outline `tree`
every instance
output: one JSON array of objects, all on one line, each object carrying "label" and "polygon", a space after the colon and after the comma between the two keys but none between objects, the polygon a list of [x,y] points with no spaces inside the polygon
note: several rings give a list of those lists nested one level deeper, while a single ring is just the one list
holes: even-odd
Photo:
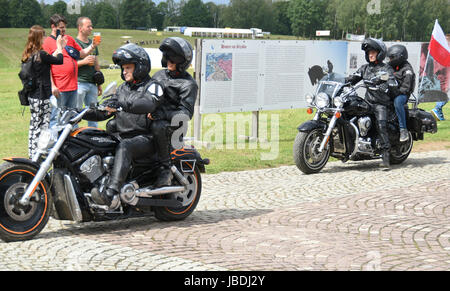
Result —
[{"label": "tree", "polygon": [[105,28],[116,28],[117,24],[116,11],[111,4],[104,2],[100,2],[100,3],[96,5],[96,10],[99,11],[98,18],[97,17],[94,23],[94,27]]},{"label": "tree", "polygon": [[150,20],[150,16],[148,13],[148,2],[144,0],[128,0],[123,2],[120,8],[121,14],[121,21],[123,28],[134,29],[138,27],[148,27]]},{"label": "tree", "polygon": [[182,4],[181,2],[177,3],[173,0],[166,0],[165,8],[164,15],[165,13],[164,26],[174,26],[179,25],[180,17],[180,12]]},{"label": "tree", "polygon": [[260,28],[267,31],[271,30],[274,18],[273,13],[271,1],[267,0],[230,0],[230,4],[224,11],[223,15],[224,25],[226,26],[238,28]]},{"label": "tree", "polygon": [[272,8],[273,6],[274,18],[274,25],[273,25],[271,33],[274,34],[288,35],[292,34],[291,27],[291,21],[289,18],[289,2],[287,1],[280,1],[273,3]]},{"label": "tree", "polygon": [[189,0],[185,5],[181,7],[180,25],[184,26],[199,27],[213,27],[213,20],[211,15],[206,5],[200,0]]},{"label": "tree", "polygon": [[223,27],[223,19],[222,14],[223,16],[223,10],[224,10],[226,6],[224,5],[217,5],[213,2],[209,2],[205,4],[212,19],[212,27],[218,28],[219,27]]},{"label": "tree", "polygon": [[0,27],[8,27],[10,26],[9,17],[9,9],[8,0],[0,0]]},{"label": "tree", "polygon": [[41,8],[39,4],[36,0],[10,0],[9,5],[10,21],[11,27],[30,27],[38,23],[40,23],[42,16]]},{"label": "tree", "polygon": [[336,12],[336,20],[338,27],[342,32],[342,34],[347,33],[364,34],[366,30],[366,26],[367,6],[368,1],[362,0],[347,0],[343,1],[337,1]]},{"label": "tree", "polygon": [[321,20],[324,18],[319,15],[324,14],[325,10],[324,1],[302,0],[291,0],[289,4],[289,8],[288,15],[290,17],[292,33],[297,36],[310,37],[315,37],[315,31],[322,27]]}]

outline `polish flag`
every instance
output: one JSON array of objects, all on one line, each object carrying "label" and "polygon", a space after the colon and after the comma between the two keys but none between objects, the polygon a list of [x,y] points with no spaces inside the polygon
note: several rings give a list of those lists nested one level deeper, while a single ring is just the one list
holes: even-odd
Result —
[{"label": "polish flag", "polygon": [[450,48],[447,41],[444,33],[438,22],[437,18],[436,20],[429,45],[429,54],[433,57],[435,61],[446,67],[450,67]]}]

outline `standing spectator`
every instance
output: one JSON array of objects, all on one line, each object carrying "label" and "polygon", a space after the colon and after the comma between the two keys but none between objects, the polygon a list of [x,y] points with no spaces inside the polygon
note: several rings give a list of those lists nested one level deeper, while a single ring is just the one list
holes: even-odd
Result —
[{"label": "standing spectator", "polygon": [[[66,43],[66,45],[63,51],[63,64],[59,66],[51,65],[52,94],[58,99],[58,107],[77,108],[77,87],[78,71],[77,58],[84,58],[88,55],[95,49],[96,45],[93,42],[89,47],[82,49],[71,36],[65,34],[67,21],[64,17],[58,14],[54,14],[50,19],[51,31],[51,35],[44,40],[43,49],[50,54],[54,53],[57,47],[56,45],[57,33],[62,36]],[[50,126],[53,126],[56,122],[56,108],[53,108],[50,122]]]},{"label": "standing spectator", "polygon": [[65,40],[60,35],[56,41],[56,49],[55,51],[56,57],[49,54],[42,49],[45,33],[44,29],[40,25],[35,25],[30,28],[27,42],[22,55],[22,62],[25,62],[31,58],[32,58],[32,62],[33,74],[36,78],[34,89],[31,93],[29,98],[31,117],[29,131],[29,153],[30,159],[35,154],[37,143],[41,130],[49,126],[51,110],[49,99],[51,95],[50,65],[59,65],[63,64],[63,56],[62,52],[65,45]]},{"label": "standing spectator", "polygon": [[[95,84],[94,78],[94,74],[100,71],[100,68],[98,60],[98,48],[96,47],[94,51],[88,56],[83,59],[78,60],[78,108],[82,108],[84,103],[87,107],[93,102],[97,102],[97,97],[102,94],[102,88],[100,84],[99,85]],[[91,35],[93,28],[91,20],[87,17],[80,17],[77,22],[78,30],[76,41],[82,49],[88,48],[93,42],[92,40],[88,38]],[[87,126],[97,127],[98,123],[93,121],[89,121]],[[94,45],[98,45],[101,43],[97,43]]]}]

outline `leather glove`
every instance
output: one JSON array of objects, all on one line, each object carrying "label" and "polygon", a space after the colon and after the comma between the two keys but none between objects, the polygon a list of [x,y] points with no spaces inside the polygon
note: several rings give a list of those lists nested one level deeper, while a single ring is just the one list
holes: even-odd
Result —
[{"label": "leather glove", "polygon": [[165,113],[160,111],[156,112],[151,113],[151,118],[152,116],[151,120],[160,120],[165,119]]},{"label": "leather glove", "polygon": [[382,83],[381,86],[380,84],[378,88],[380,89],[378,90],[384,93],[387,93],[389,89],[389,86],[386,81],[385,83]]},{"label": "leather glove", "polygon": [[114,98],[111,98],[103,102],[103,106],[112,108],[117,109],[121,107],[122,107],[122,105],[118,100]]}]

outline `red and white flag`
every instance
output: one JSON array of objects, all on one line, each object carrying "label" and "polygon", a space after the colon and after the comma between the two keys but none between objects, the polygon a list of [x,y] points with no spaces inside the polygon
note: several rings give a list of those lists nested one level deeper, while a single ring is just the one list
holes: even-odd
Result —
[{"label": "red and white flag", "polygon": [[436,20],[429,45],[429,52],[433,59],[442,65],[446,67],[450,67],[450,48],[447,41],[444,33],[438,22],[437,18]]}]

